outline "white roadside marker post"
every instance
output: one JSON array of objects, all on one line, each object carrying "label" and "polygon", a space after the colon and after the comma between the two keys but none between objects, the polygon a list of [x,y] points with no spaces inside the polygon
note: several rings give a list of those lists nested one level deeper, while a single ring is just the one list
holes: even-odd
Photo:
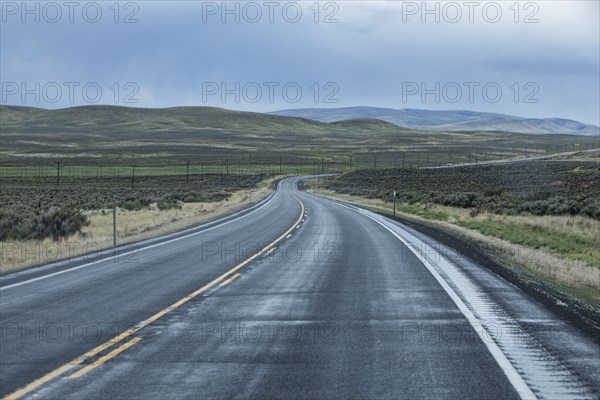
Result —
[{"label": "white roadside marker post", "polygon": [[113,206],[113,246],[116,246],[117,242],[117,238],[116,219],[116,206]]}]

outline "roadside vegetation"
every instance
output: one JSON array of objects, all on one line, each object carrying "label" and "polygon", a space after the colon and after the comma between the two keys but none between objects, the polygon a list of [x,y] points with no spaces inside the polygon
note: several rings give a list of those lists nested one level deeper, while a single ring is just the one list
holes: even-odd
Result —
[{"label": "roadside vegetation", "polygon": [[273,177],[264,175],[232,176],[208,175],[201,177],[191,175],[188,183],[186,176],[160,177],[140,177],[132,188],[130,179],[82,179],[57,185],[55,180],[47,178],[21,179],[17,178],[3,179],[0,197],[0,273],[108,248],[113,244],[112,207],[117,207],[117,229],[118,245],[156,236],[208,221],[239,210],[257,202],[268,195]]},{"label": "roadside vegetation", "polygon": [[435,169],[392,169],[373,171],[363,170],[353,171],[334,178],[321,180],[323,187],[342,193],[389,201],[394,190],[398,192],[398,202],[408,204],[435,204],[468,209],[474,215],[484,211],[492,213],[509,215],[530,214],[539,216],[552,215],[581,215],[600,220],[600,163],[569,161],[558,162],[552,161],[537,161],[524,163],[500,165],[475,166]]},{"label": "roadside vegetation", "polygon": [[84,211],[108,209],[115,206],[128,211],[139,210],[153,206],[161,211],[181,207],[183,203],[206,203],[222,201],[230,197],[233,191],[253,188],[261,181],[265,179],[266,175],[251,175],[235,176],[207,175],[200,177],[194,176],[188,181],[186,177],[177,176],[153,177],[138,177],[134,182],[129,178],[79,178],[72,180],[64,180],[58,186],[54,178],[3,178],[2,183],[3,188],[0,194],[0,240],[17,239],[42,239],[49,237],[57,240],[75,233],[88,223]]}]

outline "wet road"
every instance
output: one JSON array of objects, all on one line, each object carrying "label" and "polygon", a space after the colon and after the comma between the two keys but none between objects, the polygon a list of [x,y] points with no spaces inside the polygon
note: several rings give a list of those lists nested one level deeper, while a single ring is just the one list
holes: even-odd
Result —
[{"label": "wet road", "polygon": [[2,395],[63,399],[330,398],[595,398],[599,396],[600,348],[594,343],[518,289],[481,266],[409,228],[372,213],[298,191],[295,177],[282,181],[273,196],[252,209],[209,225],[139,244],[137,251],[97,260],[74,260],[0,278],[0,313],[2,337],[0,352],[0,385]]}]

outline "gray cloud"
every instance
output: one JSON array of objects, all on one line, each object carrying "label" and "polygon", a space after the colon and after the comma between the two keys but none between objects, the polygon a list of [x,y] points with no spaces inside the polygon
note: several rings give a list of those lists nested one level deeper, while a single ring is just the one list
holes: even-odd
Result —
[{"label": "gray cloud", "polygon": [[[111,12],[105,7],[102,21],[94,24],[84,21],[49,23],[22,22],[10,15],[0,27],[0,72],[2,82],[97,82],[106,90],[113,83],[134,82],[139,86],[137,106],[211,105],[237,109],[264,111],[297,107],[371,105],[399,108],[453,109],[460,108],[538,117],[557,116],[598,124],[600,103],[598,2],[537,2],[536,24],[521,23],[527,10],[520,10],[519,23],[515,23],[507,2],[501,2],[502,18],[496,23],[487,22],[477,13],[473,23],[468,22],[463,8],[463,19],[455,24],[445,21],[442,14],[439,24],[430,15],[424,24],[419,14],[403,15],[410,2],[353,2],[336,2],[337,8],[325,8],[326,1],[320,4],[317,24],[311,2],[296,3],[302,7],[302,19],[293,24],[276,12],[272,24],[265,10],[259,23],[245,22],[242,14],[238,24],[230,14],[224,24],[219,14],[203,16],[202,2],[138,2],[137,24],[114,23]],[[402,89],[406,82],[424,83],[429,88],[450,83],[478,82],[481,86],[493,81],[503,88],[503,97],[497,102],[489,102],[479,96],[471,103],[465,95],[458,102],[436,101],[432,95],[423,100],[416,95],[403,102]],[[230,88],[237,84],[276,82],[281,86],[293,81],[303,89],[303,95],[297,103],[289,102],[280,94],[271,102],[266,94],[258,102],[238,101],[229,95],[223,103],[218,95],[203,101],[203,84],[207,82],[223,83]],[[537,103],[523,103],[524,87],[530,81],[538,85]],[[332,92],[323,87],[330,82],[337,84],[336,103],[324,103],[322,99]],[[51,108],[72,105],[62,97],[59,102],[32,104],[30,96],[25,103]],[[519,101],[515,102],[511,84],[520,86]],[[20,96],[11,96],[6,103],[21,104]],[[328,15],[339,22],[322,23]],[[121,20],[131,10],[121,10]],[[441,10],[448,3],[440,3]],[[85,104],[80,98],[76,103]]]}]

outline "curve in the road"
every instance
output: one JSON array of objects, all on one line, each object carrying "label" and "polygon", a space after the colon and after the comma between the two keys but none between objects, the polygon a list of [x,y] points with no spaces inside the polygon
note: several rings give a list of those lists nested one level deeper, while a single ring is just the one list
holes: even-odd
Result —
[{"label": "curve in the road", "polygon": [[[230,223],[215,222],[213,228],[147,245],[133,264],[102,260],[90,268],[66,268],[70,273],[49,269],[46,277],[21,278],[0,292],[0,309],[3,328],[0,366],[1,392],[12,397],[42,395],[46,398],[219,398],[242,397],[271,398],[350,398],[597,398],[600,351],[595,344],[528,296],[479,264],[441,251],[435,241],[399,223],[360,208],[344,205],[296,190],[299,177],[283,180],[270,200],[243,217],[230,217]],[[127,327],[116,334],[106,332],[98,337],[96,346],[78,337],[53,343],[29,341],[32,326],[60,321],[78,322],[95,321],[106,330],[105,320],[117,321]],[[249,327],[270,327],[268,338],[243,338]],[[301,338],[290,340],[283,334],[292,328]],[[301,250],[295,259],[285,252],[289,249]],[[461,335],[447,338],[455,328]],[[240,337],[239,324],[246,325]]]}]

